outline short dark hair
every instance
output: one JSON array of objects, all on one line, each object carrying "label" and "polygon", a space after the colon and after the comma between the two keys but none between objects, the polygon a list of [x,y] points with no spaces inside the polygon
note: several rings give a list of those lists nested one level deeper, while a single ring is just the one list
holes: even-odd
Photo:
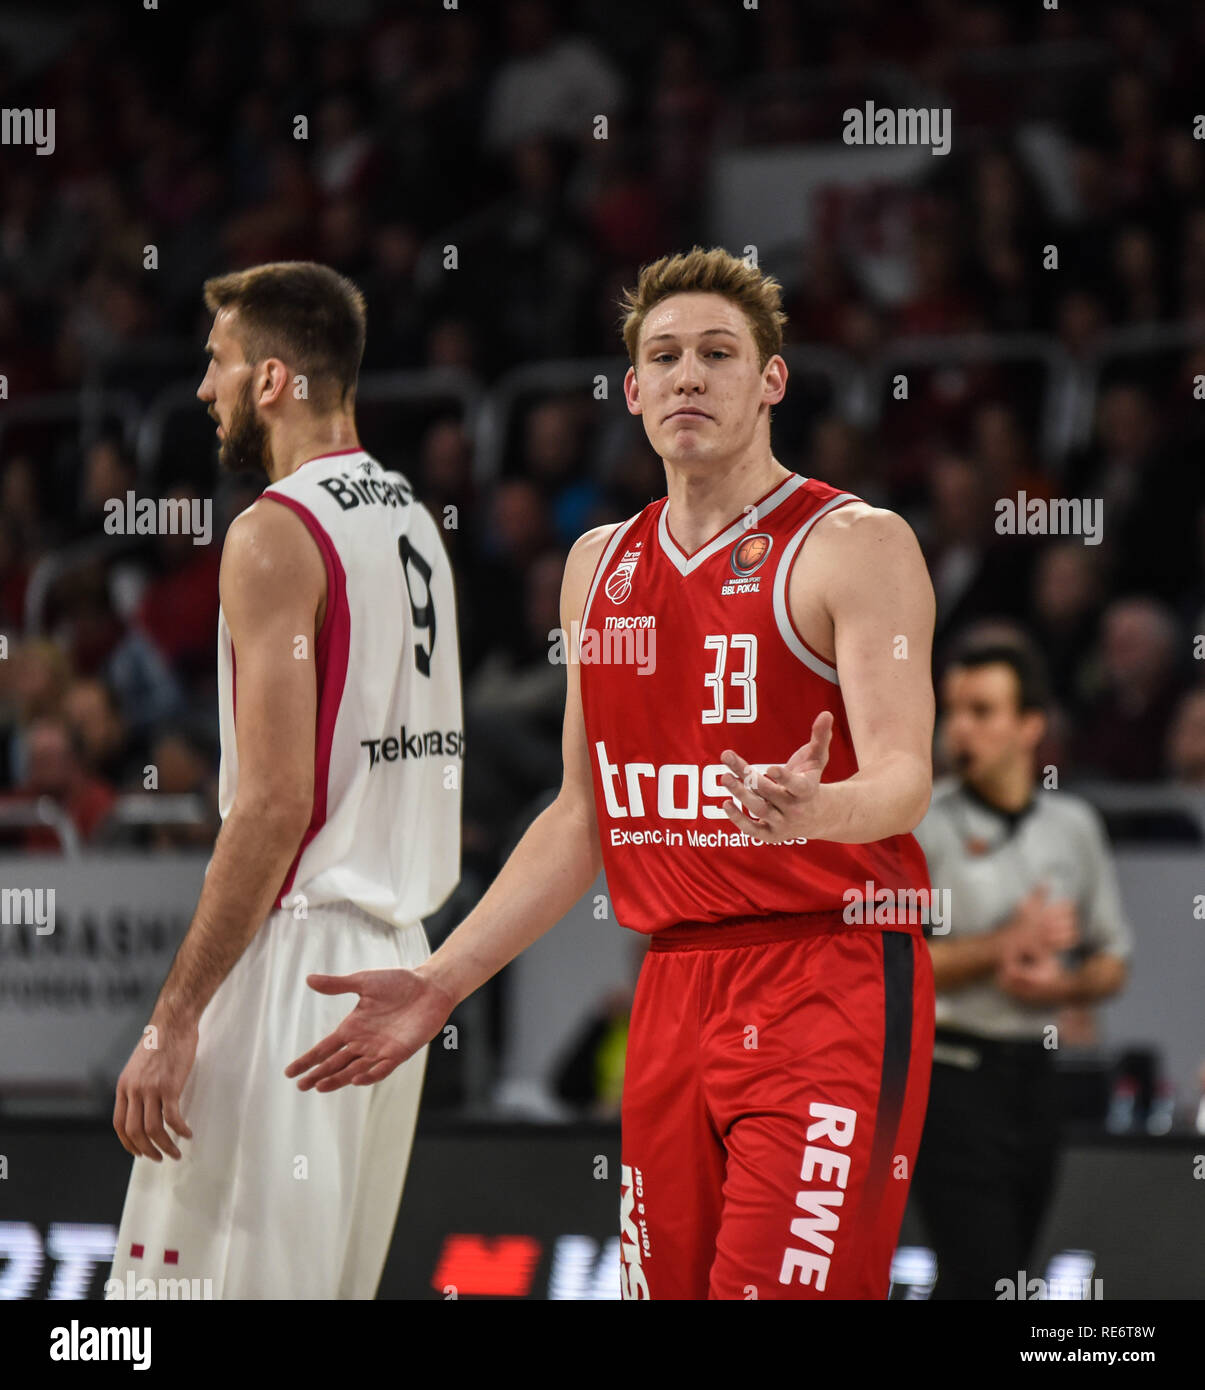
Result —
[{"label": "short dark hair", "polygon": [[209,279],[204,283],[204,301],[211,313],[226,308],[238,311],[238,334],[247,362],[256,363],[268,357],[279,357],[307,378],[309,400],[322,410],[342,406],[355,392],[366,336],[365,300],[361,292],[349,279],[316,262],[287,261],[263,264]]},{"label": "short dark hair", "polygon": [[947,669],[976,669],[987,665],[1004,664],[1013,671],[1017,681],[1018,709],[1021,714],[1032,711],[1047,712],[1051,701],[1049,683],[1044,661],[1036,648],[1027,643],[995,641],[975,641],[955,649],[947,665]]}]

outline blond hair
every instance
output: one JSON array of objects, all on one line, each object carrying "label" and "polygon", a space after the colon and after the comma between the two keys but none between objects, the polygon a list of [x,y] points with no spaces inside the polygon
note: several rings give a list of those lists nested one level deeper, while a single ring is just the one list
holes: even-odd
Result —
[{"label": "blond hair", "polygon": [[747,319],[757,349],[759,369],[764,368],[770,357],[781,352],[783,326],[788,319],[781,307],[781,284],[773,277],[719,246],[706,250],[697,245],[688,252],[666,256],[641,268],[635,288],[625,290],[619,304],[624,312],[622,334],[631,364],[635,367],[641,329],[649,312],[663,299],[678,293],[714,293],[724,296],[741,309]]}]

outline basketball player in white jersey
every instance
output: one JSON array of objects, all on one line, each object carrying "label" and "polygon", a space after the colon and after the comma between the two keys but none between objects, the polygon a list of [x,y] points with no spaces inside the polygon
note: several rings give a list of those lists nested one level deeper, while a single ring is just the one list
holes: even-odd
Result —
[{"label": "basketball player in white jersey", "polygon": [[353,402],[365,331],[363,298],[351,283],[322,265],[294,262],[263,265],[206,282],[210,364],[197,394],[217,422],[223,468],[263,470],[269,486],[230,526],[222,555],[218,641],[222,823],[196,911],[145,1030],[119,1080],[113,1126],[134,1161],[111,1277],[200,1279],[217,1298],[373,1298],[381,1277],[409,1159],[425,1064],[424,1049],[381,1086],[306,1097],[284,1077],[285,1064],[342,1018],[343,1002],[306,988],[306,975],[417,967],[430,954],[421,921],[441,905],[458,879],[462,726],[456,617],[450,568],[438,529],[401,474],[386,471],[358,444]]}]

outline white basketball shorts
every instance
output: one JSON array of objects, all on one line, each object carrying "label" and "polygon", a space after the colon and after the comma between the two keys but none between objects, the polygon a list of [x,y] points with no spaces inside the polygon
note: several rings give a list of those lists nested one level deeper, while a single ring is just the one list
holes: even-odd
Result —
[{"label": "white basketball shorts", "polygon": [[300,1092],[283,1068],[334,1029],[357,1002],[356,995],[321,996],[305,984],[307,973],[348,974],[364,970],[417,967],[430,953],[421,922],[400,930],[348,903],[311,907],[301,920],[288,908],[270,914],[200,1017],[197,1058],[181,1096],[181,1110],[194,1135],[191,1140],[174,1135],[183,1158],[134,1159],[110,1276],[129,1288],[141,1280],[189,1281],[197,1296],[225,1299],[374,1299],[390,1244],[410,1155],[426,1062],[425,1047],[380,1083],[328,1093]]}]

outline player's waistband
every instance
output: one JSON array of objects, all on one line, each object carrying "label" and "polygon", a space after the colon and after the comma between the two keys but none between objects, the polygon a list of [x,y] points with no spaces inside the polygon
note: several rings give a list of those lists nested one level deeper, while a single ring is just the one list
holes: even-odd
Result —
[{"label": "player's waistband", "polygon": [[837,908],[809,913],[780,913],[728,918],[715,922],[689,922],[672,925],[650,934],[649,951],[666,951],[704,949],[718,949],[774,943],[809,936],[892,930],[915,936],[923,936],[920,924],[899,924],[851,923],[844,920],[845,908]]}]

